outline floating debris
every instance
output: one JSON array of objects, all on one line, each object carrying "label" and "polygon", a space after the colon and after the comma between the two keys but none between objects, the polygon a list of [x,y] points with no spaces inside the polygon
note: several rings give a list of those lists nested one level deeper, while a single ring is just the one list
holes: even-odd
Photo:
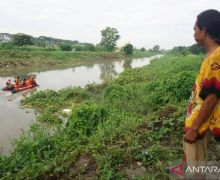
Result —
[{"label": "floating debris", "polygon": [[70,109],[63,109],[62,112],[64,115],[71,115],[69,114],[73,111]]}]

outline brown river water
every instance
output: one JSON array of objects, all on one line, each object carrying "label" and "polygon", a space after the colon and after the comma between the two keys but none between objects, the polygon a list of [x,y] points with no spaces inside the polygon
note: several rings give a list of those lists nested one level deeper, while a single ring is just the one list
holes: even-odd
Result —
[{"label": "brown river water", "polygon": [[[12,94],[9,92],[0,90],[0,149],[0,153],[9,154],[12,149],[12,144],[13,140],[17,138],[21,134],[22,130],[26,131],[35,118],[34,110],[30,109],[24,109],[20,108],[20,100],[25,97],[36,91],[50,89],[55,90],[59,90],[69,86],[78,86],[83,87],[90,83],[101,83],[109,80],[116,77],[127,68],[134,68],[143,66],[149,64],[152,59],[158,58],[161,56],[154,56],[154,57],[126,60],[110,61],[112,62],[88,65],[84,65],[72,68],[53,70],[41,72],[32,72],[28,74],[23,74],[19,77],[25,77],[31,74],[36,75],[36,81],[40,86],[36,88],[19,92]],[[5,86],[5,82],[9,79],[14,79],[13,75],[10,77],[0,77],[0,88],[3,88]]]}]

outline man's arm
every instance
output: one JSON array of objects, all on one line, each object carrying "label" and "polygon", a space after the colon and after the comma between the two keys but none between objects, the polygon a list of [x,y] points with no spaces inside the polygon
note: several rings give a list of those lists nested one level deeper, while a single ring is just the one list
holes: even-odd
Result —
[{"label": "man's arm", "polygon": [[198,129],[200,126],[202,124],[207,120],[213,111],[213,110],[218,102],[218,99],[216,95],[215,94],[211,94],[206,97],[206,98],[203,102],[202,106],[197,117],[193,123],[191,128],[187,131],[184,137],[184,140],[189,143],[191,143],[195,142],[198,135]]}]

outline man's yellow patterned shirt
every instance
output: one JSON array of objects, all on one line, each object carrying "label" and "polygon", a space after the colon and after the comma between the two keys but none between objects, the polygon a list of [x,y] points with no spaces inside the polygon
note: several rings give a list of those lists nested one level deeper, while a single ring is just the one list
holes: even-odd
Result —
[{"label": "man's yellow patterned shirt", "polygon": [[[200,110],[203,102],[208,95],[214,93],[219,99],[220,97],[220,47],[218,47],[212,54],[203,61],[199,74],[197,76],[196,81],[193,87],[193,90],[191,95],[190,102],[188,107],[187,116],[185,121],[185,125],[184,132],[185,132],[191,127],[193,122],[196,118],[197,117]],[[199,134],[198,138],[202,138],[205,134],[208,129],[211,131],[215,138],[216,137],[220,137],[220,100],[215,107],[212,113],[208,119],[199,127]]]}]

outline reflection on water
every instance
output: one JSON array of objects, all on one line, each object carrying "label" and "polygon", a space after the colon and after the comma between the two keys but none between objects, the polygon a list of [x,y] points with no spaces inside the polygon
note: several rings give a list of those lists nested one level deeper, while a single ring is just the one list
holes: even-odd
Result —
[{"label": "reflection on water", "polygon": [[132,60],[133,59],[129,59],[125,61],[124,60],[123,67],[124,69],[133,67],[131,66]]},{"label": "reflection on water", "polygon": [[90,68],[94,68],[92,67],[96,64],[88,64],[83,66],[87,67],[89,69]]},{"label": "reflection on water", "polygon": [[[42,72],[35,72],[28,74],[21,74],[20,77],[25,79],[28,75],[32,74],[36,75],[36,82],[40,85],[36,90],[43,90],[48,89],[59,90],[66,87],[71,86],[79,86],[84,87],[86,84],[95,82],[96,83],[100,83],[104,81],[108,81],[114,78],[120,74],[125,68],[133,68],[138,67],[149,64],[151,59],[156,57],[152,57],[150,58],[134,59],[120,60],[111,62],[95,64],[85,65],[77,67],[58,70],[53,70]],[[0,124],[1,122],[0,131],[0,146],[3,147],[3,151],[6,152],[10,149],[10,145],[8,137],[14,138],[18,136],[22,129],[27,128],[34,118],[34,114],[33,110],[21,109],[19,107],[20,101],[22,97],[33,91],[34,90],[26,90],[12,95],[8,92],[0,91]],[[0,77],[0,88],[5,87],[5,82],[9,79],[14,79],[14,77]]]},{"label": "reflection on water", "polygon": [[101,72],[100,74],[100,78],[102,81],[106,81],[106,82],[113,79],[115,77],[117,76],[115,75],[118,75],[117,71],[115,69],[115,65],[112,63],[107,63],[103,64],[100,64],[99,67]]}]

